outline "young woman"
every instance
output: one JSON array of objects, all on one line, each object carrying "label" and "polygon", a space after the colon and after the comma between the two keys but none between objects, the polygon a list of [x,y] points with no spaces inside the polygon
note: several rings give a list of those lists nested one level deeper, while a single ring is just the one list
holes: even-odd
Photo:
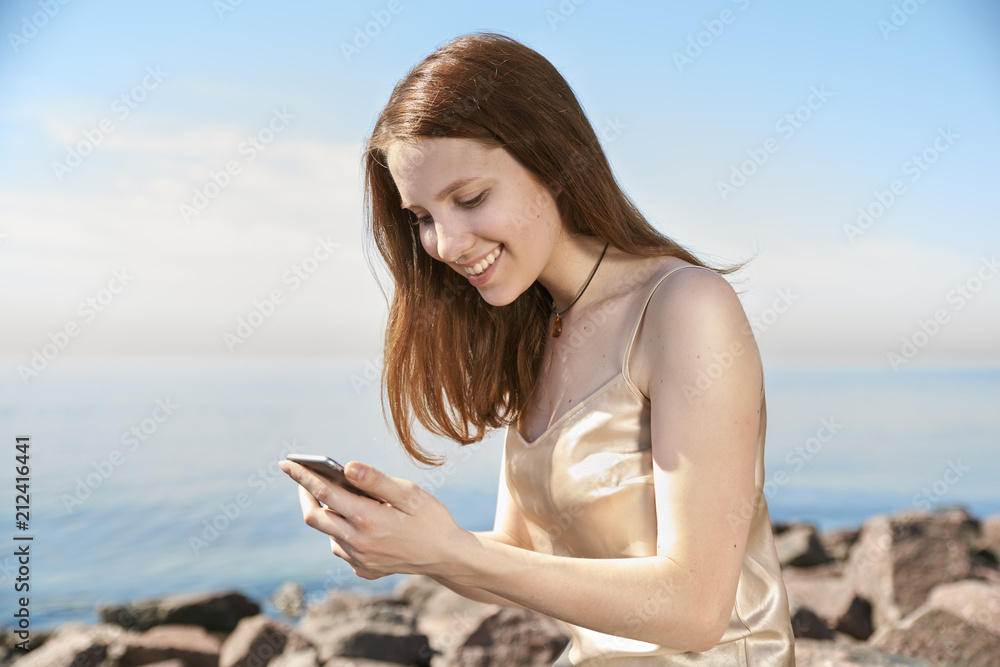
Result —
[{"label": "young woman", "polygon": [[507,427],[494,530],[473,534],[458,527],[445,507],[423,488],[356,461],[346,466],[349,481],[387,502],[359,497],[290,462],[281,466],[298,483],[305,522],[331,537],[332,551],[369,580],[395,573],[426,574],[469,598],[536,610],[568,623],[573,638],[557,665],[793,665],[789,612],[762,489],[765,410],[761,361],[745,314],[722,270],[713,270],[651,226],[619,187],[596,136],[570,87],[550,63],[530,48],[497,34],[458,37],[422,61],[398,83],[375,125],[365,153],[367,208],[371,234],[395,282],[385,341],[384,387],[396,432],[407,451],[419,462],[437,461],[413,439],[413,418],[430,431],[466,444],[479,441],[490,428]]}]

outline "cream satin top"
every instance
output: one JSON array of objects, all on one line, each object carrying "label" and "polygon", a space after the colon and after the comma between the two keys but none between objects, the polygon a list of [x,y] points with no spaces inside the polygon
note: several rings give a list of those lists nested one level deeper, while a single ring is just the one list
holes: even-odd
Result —
[{"label": "cream satin top", "polygon": [[[524,516],[533,551],[556,555],[583,558],[642,557],[656,555],[656,516],[652,470],[649,400],[635,387],[628,375],[628,359],[640,322],[655,288],[676,269],[697,268],[686,264],[662,275],[649,290],[625,349],[620,373],[570,410],[533,442],[526,442],[515,424],[508,428],[505,441],[506,481],[512,498]],[[794,645],[787,598],[774,545],[766,500],[763,495],[766,416],[763,387],[756,454],[755,501],[749,535],[729,625],[718,645],[704,653],[683,652],[664,646],[617,637],[570,625],[571,641],[555,666],[584,665],[592,667],[611,665],[793,667]]]}]

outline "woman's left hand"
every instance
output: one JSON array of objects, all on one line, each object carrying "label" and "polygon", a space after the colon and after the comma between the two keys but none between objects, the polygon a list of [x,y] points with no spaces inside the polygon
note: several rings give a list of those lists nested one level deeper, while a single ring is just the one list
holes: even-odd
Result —
[{"label": "woman's left hand", "polygon": [[447,508],[430,493],[415,483],[390,476],[368,465],[354,461],[344,467],[348,480],[357,487],[386,501],[382,503],[357,495],[290,461],[281,461],[280,468],[299,484],[299,497],[305,524],[330,536],[332,553],[346,561],[358,576],[372,580],[395,573],[437,575],[448,570],[447,558],[457,552],[457,543],[474,537],[456,525]]}]

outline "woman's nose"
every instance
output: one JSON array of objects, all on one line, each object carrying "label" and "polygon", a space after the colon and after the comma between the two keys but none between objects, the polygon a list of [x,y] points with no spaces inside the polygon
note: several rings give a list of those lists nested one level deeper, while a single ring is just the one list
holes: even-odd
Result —
[{"label": "woman's nose", "polygon": [[465,224],[456,218],[452,218],[445,220],[435,220],[434,229],[437,254],[442,261],[452,263],[457,262],[470,249],[474,246],[474,236]]}]

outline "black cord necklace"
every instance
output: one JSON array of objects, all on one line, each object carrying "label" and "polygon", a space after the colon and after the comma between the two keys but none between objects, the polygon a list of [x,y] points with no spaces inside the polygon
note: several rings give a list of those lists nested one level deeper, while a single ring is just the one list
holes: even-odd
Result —
[{"label": "black cord necklace", "polygon": [[550,307],[552,311],[556,316],[552,331],[552,337],[558,337],[561,335],[562,327],[561,316],[567,313],[572,307],[581,297],[589,285],[602,261],[610,243],[606,243],[600,257],[587,281],[578,295],[562,312],[556,312],[554,299]]}]

